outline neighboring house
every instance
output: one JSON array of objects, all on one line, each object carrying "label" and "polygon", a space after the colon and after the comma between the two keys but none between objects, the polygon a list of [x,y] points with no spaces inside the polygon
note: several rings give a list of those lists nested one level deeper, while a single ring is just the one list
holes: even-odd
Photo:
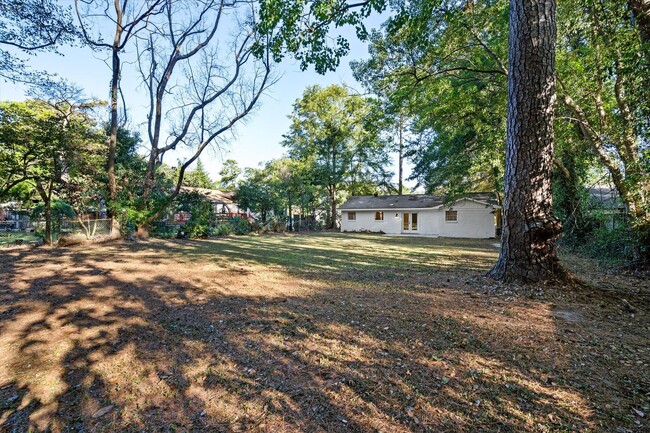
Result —
[{"label": "neighboring house", "polygon": [[623,223],[626,219],[626,208],[616,189],[610,187],[606,185],[595,185],[589,188],[589,194],[592,204],[591,212],[600,212],[604,218],[603,222],[607,228],[612,229],[617,227]]},{"label": "neighboring house", "polygon": [[29,228],[30,219],[26,212],[20,210],[20,204],[17,202],[0,203],[0,231],[14,230],[25,230]]},{"label": "neighboring house", "polygon": [[[185,193],[196,192],[203,196],[207,200],[211,202],[214,212],[218,217],[225,218],[236,217],[247,218],[249,215],[246,210],[241,210],[237,204],[232,200],[235,193],[231,191],[227,192],[218,190],[190,187],[182,187],[180,191]],[[191,218],[190,212],[182,211],[178,211],[174,213],[174,222],[178,224],[183,224]]]},{"label": "neighboring house", "polygon": [[497,203],[495,193],[470,193],[450,203],[445,203],[445,197],[441,195],[422,195],[353,196],[340,207],[342,232],[382,232],[388,234],[403,234],[471,238],[493,238],[500,235],[501,223],[501,208]]}]

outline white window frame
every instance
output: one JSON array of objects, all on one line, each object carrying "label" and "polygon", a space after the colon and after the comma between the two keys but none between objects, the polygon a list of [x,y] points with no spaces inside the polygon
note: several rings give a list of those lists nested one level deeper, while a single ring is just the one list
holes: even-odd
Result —
[{"label": "white window frame", "polygon": [[[374,220],[379,222],[380,221],[384,221],[385,216],[383,211],[375,211]],[[376,217],[380,216],[380,218],[379,219]]]},{"label": "white window frame", "polygon": [[[445,222],[448,223],[458,223],[458,211],[456,210],[451,210],[451,209],[445,211]],[[448,216],[452,211],[455,215],[455,219],[452,220],[448,219]]]},{"label": "white window frame", "polygon": [[348,211],[347,214],[347,220],[350,221],[356,221],[356,212],[352,212]]}]

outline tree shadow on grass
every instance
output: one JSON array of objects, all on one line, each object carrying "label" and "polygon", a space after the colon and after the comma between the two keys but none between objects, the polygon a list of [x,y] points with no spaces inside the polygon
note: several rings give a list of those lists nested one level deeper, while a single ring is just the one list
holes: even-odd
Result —
[{"label": "tree shadow on grass", "polygon": [[[0,380],[0,431],[26,431],[26,427],[42,431],[299,431],[312,432],[521,431],[587,429],[593,428],[587,399],[579,389],[557,387],[547,380],[552,367],[540,348],[525,347],[514,335],[472,318],[492,314],[502,303],[478,303],[468,320],[457,289],[405,284],[348,284],[349,274],[336,278],[336,272],[307,272],[301,280],[283,270],[261,275],[259,267],[237,273],[220,262],[236,255],[236,260],[254,262],[256,266],[290,266],[285,245],[273,255],[273,246],[262,245],[257,255],[249,244],[238,250],[227,244],[215,249],[200,243],[149,243],[145,245],[119,245],[86,252],[70,250],[51,255],[39,251],[16,255],[1,265],[9,280],[1,284],[0,347],[4,352]],[[335,267],[349,263],[367,277],[378,269],[366,259],[347,253]],[[523,352],[540,356],[539,368],[530,371],[530,363],[510,357]],[[33,263],[59,270],[55,273],[29,277]],[[551,363],[569,363],[572,353],[557,353]],[[192,282],[195,273],[212,279],[205,285]],[[545,335],[553,330],[531,326],[529,332]],[[188,261],[180,265],[173,261],[182,253]],[[304,245],[300,254],[309,254],[310,248]],[[551,346],[554,335],[545,336]]]}]

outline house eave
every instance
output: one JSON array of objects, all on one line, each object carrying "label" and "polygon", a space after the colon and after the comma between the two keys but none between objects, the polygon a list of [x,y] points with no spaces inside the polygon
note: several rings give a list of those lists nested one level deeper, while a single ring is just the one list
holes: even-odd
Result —
[{"label": "house eave", "polygon": [[[345,208],[339,209],[340,211],[345,212],[381,211],[415,211],[438,210],[445,207],[452,208],[453,204],[446,205],[442,204],[434,207],[418,208],[349,208],[351,209]],[[501,209],[501,206],[481,202],[474,200],[472,200],[487,207],[495,209]]]},{"label": "house eave", "polygon": [[338,209],[345,212],[349,211],[357,212],[368,211],[405,211],[428,210],[433,210],[437,209],[432,207],[429,207],[425,208],[366,208],[344,209]]}]

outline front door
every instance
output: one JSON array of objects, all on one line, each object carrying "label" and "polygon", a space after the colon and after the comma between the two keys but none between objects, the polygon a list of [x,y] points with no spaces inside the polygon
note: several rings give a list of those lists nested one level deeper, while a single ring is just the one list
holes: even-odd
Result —
[{"label": "front door", "polygon": [[418,213],[411,213],[403,212],[403,233],[417,232],[418,228]]}]

